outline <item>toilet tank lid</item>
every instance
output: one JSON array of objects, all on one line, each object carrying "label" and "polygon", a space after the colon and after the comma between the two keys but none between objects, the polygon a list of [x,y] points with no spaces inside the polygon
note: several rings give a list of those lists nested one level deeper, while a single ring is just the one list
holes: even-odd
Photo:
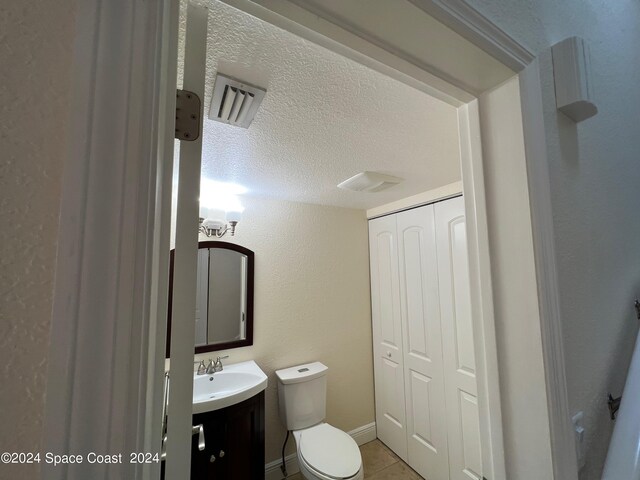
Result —
[{"label": "toilet tank lid", "polygon": [[275,371],[279,381],[283,384],[290,384],[308,381],[326,375],[328,368],[323,364],[319,362],[315,362],[283,369]]}]

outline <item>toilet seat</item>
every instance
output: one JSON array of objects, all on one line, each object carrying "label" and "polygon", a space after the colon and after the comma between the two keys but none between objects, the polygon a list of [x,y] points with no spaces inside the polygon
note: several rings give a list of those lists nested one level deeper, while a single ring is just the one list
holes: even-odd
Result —
[{"label": "toilet seat", "polygon": [[300,470],[304,479],[323,480],[361,480],[364,478],[362,468],[354,476],[347,478],[340,478],[329,476],[320,472],[319,472],[311,467],[302,459],[300,466]]},{"label": "toilet seat", "polygon": [[344,432],[328,424],[323,423],[296,433],[299,455],[306,466],[321,478],[341,480],[354,478],[361,472],[362,462],[359,449],[353,438]]}]

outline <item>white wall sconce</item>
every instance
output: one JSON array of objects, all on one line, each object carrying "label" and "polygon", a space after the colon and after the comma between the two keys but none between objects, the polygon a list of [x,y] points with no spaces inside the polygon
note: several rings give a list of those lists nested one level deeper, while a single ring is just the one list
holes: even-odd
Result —
[{"label": "white wall sconce", "polygon": [[199,233],[209,237],[221,238],[228,233],[234,237],[236,227],[241,218],[241,215],[244,210],[238,195],[246,193],[247,189],[239,185],[211,180],[203,178],[201,182],[200,211]]},{"label": "white wall sconce", "polygon": [[230,237],[235,235],[235,229],[240,219],[240,212],[228,212],[226,216],[226,221],[218,219],[200,217],[199,232],[209,237],[214,237],[219,238],[223,237],[226,233],[230,233]]},{"label": "white wall sconce", "polygon": [[570,37],[556,44],[552,48],[553,66],[557,109],[561,111],[576,122],[580,122],[597,114],[598,110],[593,97],[593,88],[591,80],[590,63],[588,47],[583,39],[579,37]]}]

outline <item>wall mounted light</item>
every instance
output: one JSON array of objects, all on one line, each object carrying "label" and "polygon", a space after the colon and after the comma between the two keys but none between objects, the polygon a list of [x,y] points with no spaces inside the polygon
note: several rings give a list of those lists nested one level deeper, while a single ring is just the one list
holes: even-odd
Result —
[{"label": "wall mounted light", "polygon": [[228,232],[230,236],[234,236],[236,226],[240,219],[240,212],[228,212],[226,216],[226,221],[218,219],[200,217],[199,232],[209,237],[221,238]]},{"label": "wall mounted light", "polygon": [[209,237],[221,238],[227,233],[234,237],[236,227],[241,218],[241,215],[244,209],[238,196],[247,191],[244,187],[234,184],[215,181],[203,178],[201,184],[200,210],[201,214],[199,226],[199,232]]}]

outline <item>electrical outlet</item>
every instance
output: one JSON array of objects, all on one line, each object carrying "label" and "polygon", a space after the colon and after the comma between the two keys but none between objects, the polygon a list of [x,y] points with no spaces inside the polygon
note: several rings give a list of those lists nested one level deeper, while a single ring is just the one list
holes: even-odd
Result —
[{"label": "electrical outlet", "polygon": [[584,415],[582,411],[578,411],[572,418],[572,423],[574,428],[576,453],[578,464],[578,468],[581,469],[585,466],[586,461],[585,448],[585,430],[583,425],[583,421]]}]

